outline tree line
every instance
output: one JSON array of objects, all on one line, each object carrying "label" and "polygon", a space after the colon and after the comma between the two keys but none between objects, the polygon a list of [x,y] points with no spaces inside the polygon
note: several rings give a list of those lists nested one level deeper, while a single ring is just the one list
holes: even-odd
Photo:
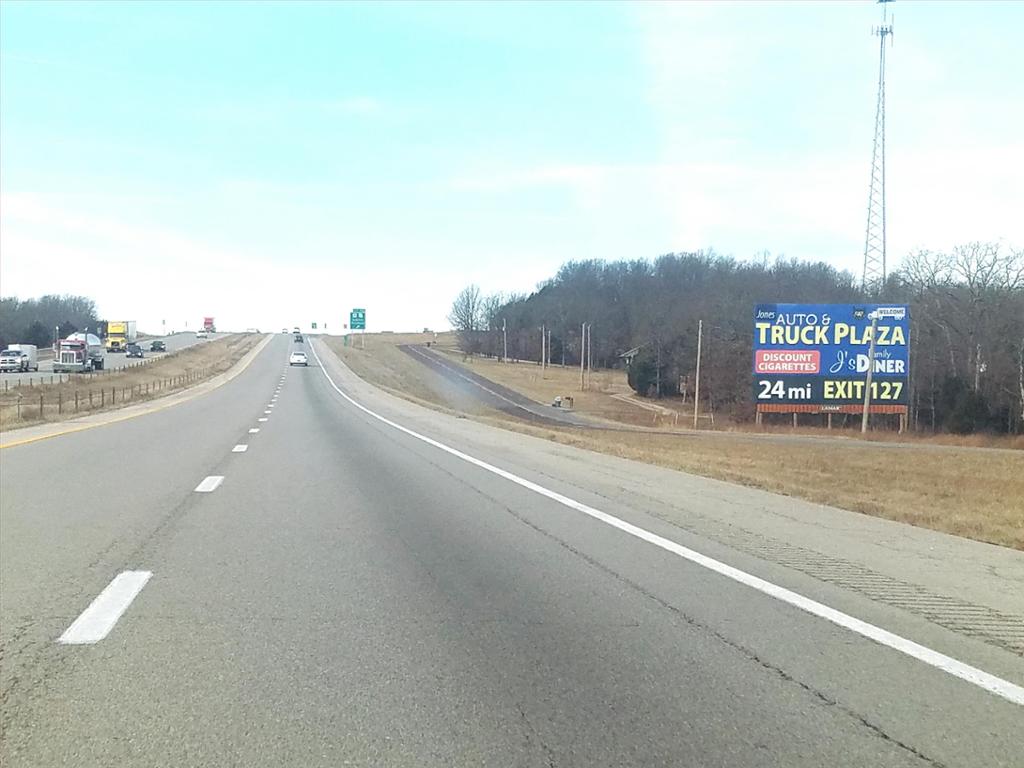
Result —
[{"label": "tree line", "polygon": [[61,338],[86,328],[103,337],[106,323],[99,321],[94,300],[82,296],[66,295],[47,295],[36,299],[20,300],[14,297],[0,297],[0,348],[5,348],[10,344],[22,343],[35,345],[40,348],[52,346],[57,332]]},{"label": "tree line", "polygon": [[945,252],[920,251],[910,254],[877,295],[866,295],[855,276],[825,263],[765,256],[745,262],[710,251],[667,254],[653,260],[569,261],[530,295],[482,295],[478,287],[469,286],[455,298],[449,318],[465,353],[501,357],[523,360],[540,360],[542,326],[550,333],[549,357],[553,364],[580,365],[582,323],[590,323],[593,366],[627,369],[630,384],[640,395],[658,397],[692,394],[699,320],[704,326],[701,372],[701,398],[707,407],[738,420],[753,419],[752,386],[753,306],[759,303],[906,303],[911,311],[910,425],[912,429],[966,433],[982,430],[1015,433],[1024,432],[1024,252],[995,243],[969,243]]}]

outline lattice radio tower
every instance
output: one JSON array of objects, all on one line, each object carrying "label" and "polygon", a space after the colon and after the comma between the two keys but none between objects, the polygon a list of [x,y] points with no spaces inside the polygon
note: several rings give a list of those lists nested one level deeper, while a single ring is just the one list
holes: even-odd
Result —
[{"label": "lattice radio tower", "polygon": [[862,288],[865,292],[875,294],[880,292],[886,281],[886,188],[885,161],[885,59],[886,41],[893,33],[893,26],[888,17],[887,4],[893,0],[877,0],[883,7],[883,24],[871,31],[880,38],[879,57],[879,71],[874,138],[867,217]]}]

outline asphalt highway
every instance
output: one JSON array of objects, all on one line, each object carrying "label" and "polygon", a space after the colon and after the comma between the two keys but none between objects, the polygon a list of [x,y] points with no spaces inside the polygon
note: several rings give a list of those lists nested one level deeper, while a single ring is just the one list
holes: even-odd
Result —
[{"label": "asphalt highway", "polygon": [[149,415],[0,450],[0,765],[14,766],[1020,766],[1024,739],[1024,658],[1010,646],[951,629],[796,568],[793,560],[736,548],[736,532],[764,524],[825,562],[839,546],[856,568],[891,569],[933,590],[998,609],[1013,620],[1020,610],[1024,555],[536,440],[407,404],[360,382],[317,340],[309,341],[310,367],[288,367],[292,338],[278,334],[239,376],[208,394]]},{"label": "asphalt highway", "polygon": [[[141,361],[137,358],[129,358],[124,353],[103,353],[105,369],[116,369],[131,365],[137,364],[161,357],[163,353],[150,353],[149,348],[151,341],[159,339],[165,342],[167,353],[186,348],[197,343],[204,343],[205,339],[196,337],[194,332],[180,332],[162,337],[147,337],[139,342],[144,351],[144,357]],[[57,378],[68,379],[72,374],[53,374],[53,359],[40,359],[38,372],[6,373],[0,374],[0,381],[6,381],[8,387],[27,386],[30,381],[35,384],[42,383],[49,383],[52,377],[55,382]],[[224,336],[226,334],[212,334],[207,338],[210,340]]]}]

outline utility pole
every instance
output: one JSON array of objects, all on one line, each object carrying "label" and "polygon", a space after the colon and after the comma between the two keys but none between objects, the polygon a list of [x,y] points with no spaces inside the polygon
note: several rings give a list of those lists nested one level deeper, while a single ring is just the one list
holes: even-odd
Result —
[{"label": "utility pole", "polygon": [[589,389],[592,381],[592,323],[588,323],[587,328],[587,389]]},{"label": "utility pole", "polygon": [[547,339],[546,352],[547,354],[546,367],[550,366],[551,358],[551,331],[549,328],[547,331]]},{"label": "utility pole", "polygon": [[546,329],[545,325],[541,325],[541,339],[542,343],[541,352],[541,356],[542,378],[546,375],[546,352],[545,348],[546,342]]},{"label": "utility pole", "polygon": [[656,372],[656,397],[660,399],[661,363],[661,351],[660,338],[657,342]]},{"label": "utility pole", "polygon": [[864,434],[868,432],[869,416],[869,411],[874,363],[875,344],[878,316],[876,310],[871,313],[872,322],[870,328],[871,335],[868,354],[868,367],[865,382],[864,402],[863,406],[861,432]]},{"label": "utility pole", "polygon": [[587,332],[587,324],[582,322],[581,327],[580,365],[580,389],[582,392],[585,388],[585,355]]},{"label": "utility pole", "polygon": [[694,403],[693,428],[697,429],[698,423],[701,365],[702,339],[702,320],[699,320],[698,331],[698,338],[697,353],[695,382]]},{"label": "utility pole", "polygon": [[508,363],[507,348],[507,332],[506,321],[504,317],[502,322],[503,344],[503,352],[502,363]]}]

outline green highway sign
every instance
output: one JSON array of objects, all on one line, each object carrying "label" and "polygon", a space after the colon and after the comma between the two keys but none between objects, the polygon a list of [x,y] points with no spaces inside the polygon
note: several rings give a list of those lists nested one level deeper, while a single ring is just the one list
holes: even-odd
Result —
[{"label": "green highway sign", "polygon": [[314,330],[318,329],[317,328],[317,324],[316,322],[312,322],[311,324],[311,328]]},{"label": "green highway sign", "polygon": [[366,309],[357,308],[350,311],[350,320],[349,325],[352,330],[365,330],[366,316]]}]

